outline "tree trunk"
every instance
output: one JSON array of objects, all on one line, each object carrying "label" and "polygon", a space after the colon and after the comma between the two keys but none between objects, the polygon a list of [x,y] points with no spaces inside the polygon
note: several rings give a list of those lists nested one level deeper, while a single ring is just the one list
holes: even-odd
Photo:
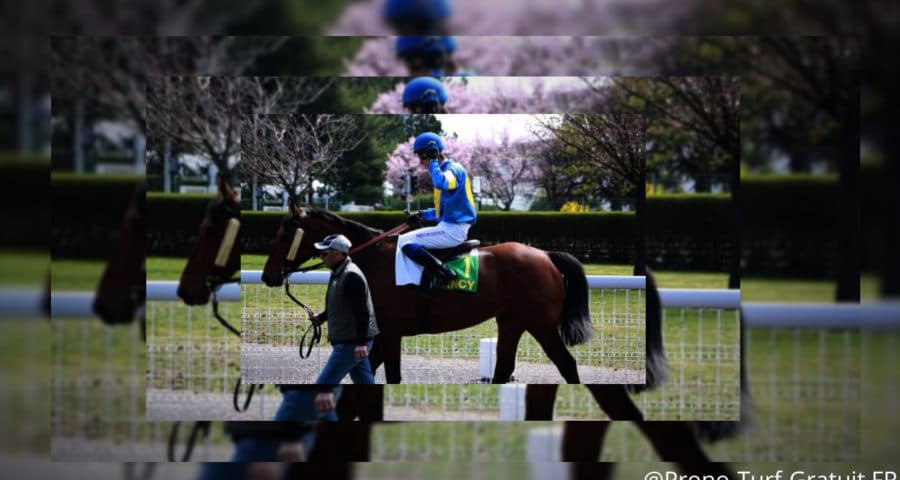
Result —
[{"label": "tree trunk", "polygon": [[695,182],[694,185],[694,189],[695,193],[709,193],[711,190],[711,185],[712,183],[711,178],[708,172],[702,171],[693,176]]},{"label": "tree trunk", "polygon": [[18,99],[17,126],[17,147],[20,152],[28,152],[36,150],[34,139],[34,119],[33,115],[34,109],[34,97],[33,93],[34,85],[34,76],[32,72],[26,70],[19,74],[19,82],[17,95]]},{"label": "tree trunk", "polygon": [[811,157],[809,148],[805,145],[788,145],[790,161],[790,171],[793,173],[809,173],[811,170]]},{"label": "tree trunk", "polygon": [[731,198],[732,214],[731,237],[731,247],[729,263],[729,272],[728,289],[740,289],[741,256],[743,231],[742,212],[742,191],[740,175],[740,139],[734,141],[730,147],[731,177]]},{"label": "tree trunk", "polygon": [[615,197],[611,197],[610,199],[609,197],[610,206],[610,210],[613,211],[621,211],[623,207],[623,202],[621,198]]},{"label": "tree trunk", "polygon": [[[849,102],[843,109],[840,128],[841,145],[840,149],[839,208],[839,247],[836,301],[853,302],[859,303],[860,297],[859,274],[860,263],[859,214],[859,183],[860,161],[859,118],[859,83],[850,84]],[[894,245],[886,245],[888,249],[897,247]],[[888,163],[897,159],[888,158]]]},{"label": "tree trunk", "polygon": [[[884,131],[881,143],[884,153],[885,176],[884,187],[881,193],[885,199],[883,207],[885,215],[881,224],[884,233],[883,237],[884,243],[882,247],[884,258],[882,262],[882,283],[881,290],[882,296],[896,298],[900,297],[900,231],[900,188],[893,187],[900,184],[900,153],[897,140],[893,138],[893,131],[889,131],[889,122],[886,118],[881,127]],[[895,112],[900,101],[892,87],[888,91],[888,99],[884,108],[888,112]]]},{"label": "tree trunk", "polygon": [[640,165],[639,169],[640,173],[636,181],[635,190],[635,254],[634,275],[646,275],[647,259],[647,251],[646,200],[646,160],[645,155],[642,151],[641,157],[639,161]]}]

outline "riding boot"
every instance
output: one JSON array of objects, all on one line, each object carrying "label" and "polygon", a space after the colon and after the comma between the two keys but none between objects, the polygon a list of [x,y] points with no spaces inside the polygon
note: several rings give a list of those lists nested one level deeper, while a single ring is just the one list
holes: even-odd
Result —
[{"label": "riding boot", "polygon": [[405,255],[422,266],[434,273],[436,277],[443,281],[448,281],[457,278],[457,273],[448,267],[424,247],[418,244],[412,243],[403,246],[402,250]]}]

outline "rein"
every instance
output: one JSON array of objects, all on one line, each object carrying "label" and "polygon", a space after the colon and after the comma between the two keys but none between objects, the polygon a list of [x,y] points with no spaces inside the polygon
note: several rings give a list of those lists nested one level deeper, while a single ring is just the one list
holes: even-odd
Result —
[{"label": "rein", "polygon": [[207,285],[211,293],[214,315],[221,325],[240,338],[242,333],[224,319],[219,312],[218,307],[219,303],[217,297],[217,292],[220,287],[226,284],[234,283],[238,283],[240,282],[239,278],[234,278],[227,280],[219,280],[212,276],[207,277]]},{"label": "rein", "polygon": [[[282,271],[282,275],[284,279],[284,287],[286,295],[296,304],[304,309],[311,324],[306,330],[301,338],[299,348],[299,355],[302,360],[310,357],[313,347],[321,342],[322,330],[321,324],[317,324],[311,320],[315,315],[312,309],[294,296],[290,291],[290,284],[289,279],[291,274],[296,272],[303,273],[320,268],[325,265],[322,261],[316,264],[302,268],[297,268],[285,267]],[[404,223],[372,238],[360,245],[351,249],[348,253],[349,256],[365,249],[383,239],[389,236],[401,233],[409,228],[408,224]],[[304,355],[304,345],[310,332],[312,332],[307,349]]]},{"label": "rein", "polygon": [[[218,306],[217,292],[220,287],[226,284],[240,282],[239,278],[234,278],[226,280],[220,280],[210,275],[207,280],[207,284],[211,292],[214,315],[221,325],[240,338],[241,338],[241,332],[233,326],[219,313]],[[239,399],[242,382],[242,378],[239,376],[235,385],[233,395],[233,405],[236,412],[245,413],[248,409],[254,394],[257,390],[262,388],[263,385],[251,384],[248,389],[247,395],[243,403],[243,407],[240,406]]]},{"label": "rein", "polygon": [[[205,438],[209,437],[210,427],[210,421],[199,421],[194,423],[186,445],[184,453],[180,461],[185,462],[189,461],[197,439],[200,434]],[[168,440],[167,451],[168,462],[175,462],[175,445],[177,442],[179,429],[181,422],[175,422],[172,429]]]}]

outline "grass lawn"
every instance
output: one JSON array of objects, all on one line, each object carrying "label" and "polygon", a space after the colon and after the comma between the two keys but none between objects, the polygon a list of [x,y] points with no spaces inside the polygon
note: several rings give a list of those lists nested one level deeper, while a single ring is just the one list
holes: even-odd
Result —
[{"label": "grass lawn", "polygon": [[41,287],[45,284],[50,266],[50,256],[49,251],[31,250],[0,250],[0,263],[3,267],[0,271],[0,286],[6,287],[33,288]]}]

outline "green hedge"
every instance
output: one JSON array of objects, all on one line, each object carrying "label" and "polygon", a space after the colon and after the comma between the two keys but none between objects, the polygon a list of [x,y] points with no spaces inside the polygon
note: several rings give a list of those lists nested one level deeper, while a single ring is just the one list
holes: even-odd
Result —
[{"label": "green hedge", "polygon": [[[742,185],[744,195],[742,253],[745,274],[784,274],[826,277],[835,273],[837,254],[837,186],[835,177],[781,176],[743,178]],[[545,249],[571,252],[585,262],[631,263],[633,257],[634,239],[634,214],[628,213],[481,212],[469,236],[488,244],[504,241],[519,241]],[[726,195],[665,195],[649,197],[647,203],[647,240],[650,265],[666,269],[727,270],[732,216],[730,197]],[[83,255],[87,252],[106,257],[110,238],[117,229],[132,191],[141,177],[53,175],[53,222],[52,237],[54,255]],[[153,255],[187,256],[208,202],[212,197],[206,194],[178,194],[148,193],[148,254]],[[250,253],[268,253],[283,212],[245,212],[242,216],[242,251]],[[864,261],[871,266],[878,260],[877,198],[873,194],[880,176],[865,169],[861,183],[864,212],[876,220],[864,223]],[[404,221],[402,212],[342,212],[346,217],[380,229],[388,229]]]},{"label": "green hedge", "polygon": [[193,240],[198,231],[208,205],[215,195],[195,193],[187,194],[148,192],[147,197],[147,217],[146,222],[148,255],[188,257],[191,253]]},{"label": "green hedge", "polygon": [[51,190],[50,198],[52,203],[51,253],[56,258],[66,257],[89,258],[108,258],[115,236],[121,225],[125,210],[131,201],[136,189],[144,180],[144,176],[132,175],[98,175],[63,173],[53,173],[50,178]]},{"label": "green hedge", "polygon": [[0,200],[4,206],[3,226],[0,230],[0,246],[6,248],[29,249],[47,249],[49,245],[51,219],[50,214],[51,200],[46,193],[49,188],[49,160],[47,156],[31,154],[20,154],[7,152],[0,154],[0,178],[6,180],[0,194]]},{"label": "green hedge", "polygon": [[836,222],[838,185],[836,176],[791,175],[742,178],[742,184],[744,197],[742,251],[743,270],[748,273],[778,273],[791,272],[795,274],[819,278],[833,276],[837,269],[837,242],[839,227]]},{"label": "green hedge", "polygon": [[722,271],[727,269],[730,244],[729,234],[731,222],[730,216],[732,211],[730,196],[726,195],[700,194],[696,195],[664,195],[647,197],[647,224],[646,235],[649,265],[659,268],[709,270]]}]

